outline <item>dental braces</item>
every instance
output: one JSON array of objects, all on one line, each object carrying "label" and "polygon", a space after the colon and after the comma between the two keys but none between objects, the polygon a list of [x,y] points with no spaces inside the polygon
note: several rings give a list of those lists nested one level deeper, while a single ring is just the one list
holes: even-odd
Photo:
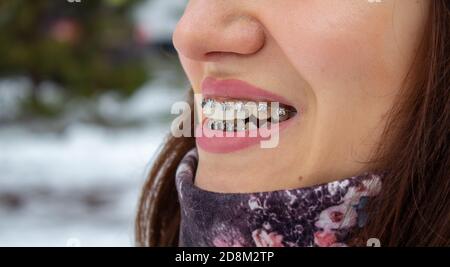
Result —
[{"label": "dental braces", "polygon": [[[246,117],[248,117],[252,111],[253,108],[256,108],[258,115],[258,119],[266,119],[270,117],[271,113],[271,109],[266,102],[260,102],[255,105],[247,105],[252,102],[245,103],[242,101],[217,101],[213,99],[208,98],[208,99],[203,98],[201,104],[204,114],[208,116],[213,114],[218,111],[221,116],[223,117],[224,112],[229,114],[231,112],[239,112],[245,114]],[[278,106],[275,112],[281,120],[282,119],[285,118],[288,114],[289,111],[284,107]]]},{"label": "dental braces", "polygon": [[[257,103],[251,102],[245,102],[240,100],[232,101],[220,101],[209,98],[203,98],[201,105],[203,113],[207,116],[206,127],[212,130],[216,130],[230,132],[237,132],[260,128],[263,127],[270,127],[274,123],[278,123],[287,119],[296,112],[282,106],[277,106],[274,112],[267,102],[261,102]],[[240,117],[235,114],[240,112],[245,115]]]},{"label": "dental braces", "polygon": [[[206,127],[211,130],[216,130],[230,132],[237,132],[246,131],[250,129],[255,129],[259,128],[252,122],[247,122],[246,124],[244,120],[230,121],[226,121],[210,119],[207,119]],[[266,123],[270,125],[270,121]]]}]

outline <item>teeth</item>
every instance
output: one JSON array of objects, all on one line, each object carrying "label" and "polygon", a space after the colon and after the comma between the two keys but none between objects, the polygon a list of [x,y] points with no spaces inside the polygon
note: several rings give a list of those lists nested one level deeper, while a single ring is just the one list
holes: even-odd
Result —
[{"label": "teeth", "polygon": [[286,119],[288,116],[288,111],[283,107],[279,107],[272,111],[266,102],[261,102],[257,104],[250,102],[245,103],[241,101],[234,102],[232,101],[220,102],[213,99],[203,99],[202,104],[203,112],[205,116],[211,119],[218,120],[224,120],[245,119],[252,115],[256,117],[261,120],[269,119],[273,114],[278,114],[279,119],[280,121]]},{"label": "teeth", "polygon": [[223,101],[223,102],[212,99],[202,99],[202,110],[207,119],[207,127],[212,130],[231,132],[238,132],[252,130],[264,127],[269,128],[271,124],[280,122],[286,120],[291,116],[292,112],[284,107],[280,107],[277,103],[270,105],[264,102],[254,103],[255,102],[233,101]]},{"label": "teeth", "polygon": [[222,121],[214,121],[213,126],[215,131],[216,130],[223,130],[224,128],[224,122]]},{"label": "teeth", "polygon": [[210,130],[214,130],[232,132],[236,131],[236,132],[252,130],[255,130],[259,128],[269,128],[271,124],[270,122],[264,121],[260,121],[261,125],[257,126],[256,122],[251,121],[247,122],[240,120],[236,121],[236,123],[233,121],[220,121],[211,119],[207,119],[207,126]]},{"label": "teeth", "polygon": [[258,128],[257,125],[252,122],[247,122],[245,125],[245,129],[248,130],[256,130]]},{"label": "teeth", "polygon": [[227,132],[234,132],[235,128],[234,121],[226,121],[225,124],[225,128]]},{"label": "teeth", "polygon": [[208,120],[207,123],[207,127],[212,130],[222,130],[224,129],[224,125],[225,125],[223,121],[213,120]]},{"label": "teeth", "polygon": [[208,129],[213,130],[214,130],[214,121],[213,120],[209,120],[208,119],[207,124]]},{"label": "teeth", "polygon": [[267,117],[271,117],[269,116],[268,115],[268,108],[267,103],[259,103],[258,106],[258,119],[264,120],[269,118]]},{"label": "teeth", "polygon": [[233,102],[226,102],[222,104],[221,104],[223,111],[234,111],[235,107]]},{"label": "teeth", "polygon": [[267,112],[268,108],[267,103],[263,102],[262,102],[258,104],[258,111],[261,112]]},{"label": "teeth", "polygon": [[[229,132],[240,131],[244,131],[249,129],[249,123],[245,124],[245,122],[241,120],[237,120],[236,126],[234,121],[224,121],[226,122],[210,119],[208,119],[206,124],[209,129],[212,130],[220,130]],[[254,124],[252,123],[251,129],[256,129],[256,126],[252,125]]]},{"label": "teeth", "polygon": [[269,122],[266,120],[259,120],[258,123],[258,128],[268,128]]},{"label": "teeth", "polygon": [[239,102],[235,102],[234,105],[235,111],[240,112],[244,111],[244,103],[241,101],[237,101]]},{"label": "teeth", "polygon": [[235,129],[237,130],[235,131],[241,132],[239,131],[244,131],[246,130],[246,126],[244,121],[242,120],[237,120]]},{"label": "teeth", "polygon": [[205,115],[205,116],[209,116],[213,114],[214,114],[216,103],[214,100],[210,99],[207,100],[202,102],[203,111]]}]

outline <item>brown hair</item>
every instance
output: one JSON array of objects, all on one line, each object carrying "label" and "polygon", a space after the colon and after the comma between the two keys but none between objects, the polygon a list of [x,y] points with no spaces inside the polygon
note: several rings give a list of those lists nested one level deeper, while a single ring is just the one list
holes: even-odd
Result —
[{"label": "brown hair", "polygon": [[[389,170],[380,195],[367,205],[370,221],[360,232],[354,232],[353,245],[364,245],[369,238],[378,238],[383,246],[450,246],[450,207],[449,203],[450,193],[450,86],[450,8],[446,0],[432,0],[428,25],[415,66],[409,74],[414,77],[413,84],[405,86],[392,110],[384,132],[384,142],[377,148],[375,160],[379,169]],[[180,212],[174,177],[177,166],[186,152],[195,146],[195,139],[191,137],[176,138],[170,135],[158,154],[143,189],[136,219],[136,241],[138,246],[178,246]],[[193,107],[192,89],[189,98],[191,107]]]}]

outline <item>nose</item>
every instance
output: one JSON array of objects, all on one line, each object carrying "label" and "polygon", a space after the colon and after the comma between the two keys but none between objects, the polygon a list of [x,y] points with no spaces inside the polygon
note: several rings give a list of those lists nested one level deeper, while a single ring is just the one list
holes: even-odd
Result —
[{"label": "nose", "polygon": [[265,38],[264,28],[255,18],[245,12],[242,7],[242,4],[232,4],[236,1],[202,0],[191,0],[186,8],[184,13],[177,25],[173,35],[173,44],[178,53],[193,60],[200,61],[211,61],[219,55],[229,54],[248,55],[256,53],[264,46]]}]

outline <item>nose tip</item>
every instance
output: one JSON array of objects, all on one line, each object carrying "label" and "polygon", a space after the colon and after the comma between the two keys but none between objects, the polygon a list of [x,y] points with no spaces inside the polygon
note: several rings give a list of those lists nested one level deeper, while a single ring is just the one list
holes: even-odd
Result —
[{"label": "nose tip", "polygon": [[[173,42],[174,46],[179,53],[188,58],[199,61],[209,61],[219,54],[229,54],[250,55],[256,53],[264,46],[265,38],[265,34],[262,25],[255,19],[250,16],[234,14],[232,10],[217,7],[215,8],[207,8],[198,5],[187,9],[178,23],[173,35]],[[216,1],[207,0],[211,3]]]}]

